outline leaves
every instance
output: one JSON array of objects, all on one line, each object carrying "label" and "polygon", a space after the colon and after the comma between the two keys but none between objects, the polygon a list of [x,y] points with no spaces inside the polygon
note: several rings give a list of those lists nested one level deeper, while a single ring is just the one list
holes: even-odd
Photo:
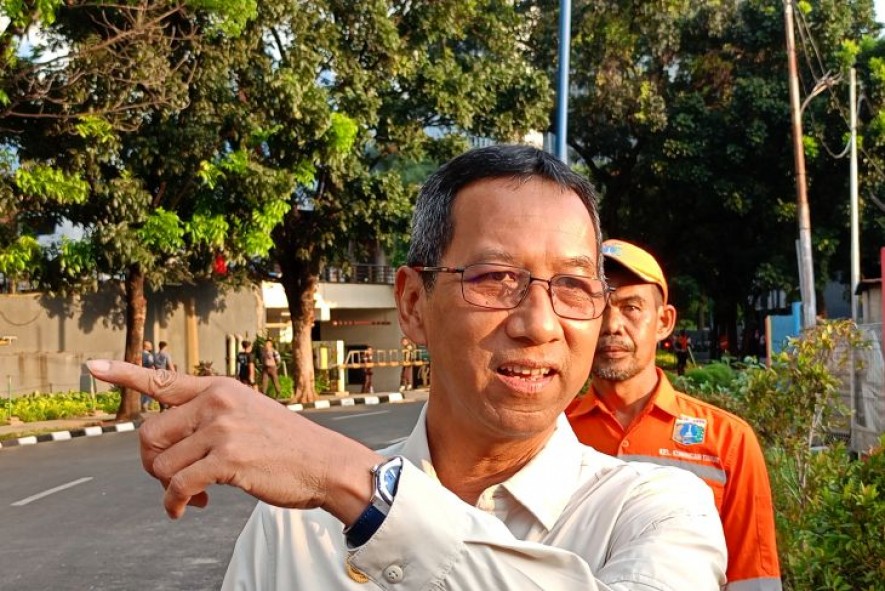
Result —
[{"label": "leaves", "polygon": [[58,254],[60,269],[65,275],[74,280],[87,275],[95,269],[96,262],[96,258],[93,251],[93,245],[91,241],[87,240],[83,240],[75,241],[64,238],[61,243]]},{"label": "leaves", "polygon": [[156,253],[171,254],[182,248],[184,244],[185,229],[178,216],[175,212],[166,211],[162,208],[158,208],[149,214],[142,227],[137,230],[137,237],[147,248]]},{"label": "leaves", "polygon": [[34,164],[20,168],[15,172],[14,181],[21,192],[32,198],[61,205],[84,203],[88,197],[90,188],[87,182],[74,173],[68,173],[47,165]]},{"label": "leaves", "polygon": [[37,266],[37,261],[41,255],[42,249],[34,236],[22,235],[17,238],[12,244],[4,249],[0,250],[0,273],[13,278],[19,277]]}]

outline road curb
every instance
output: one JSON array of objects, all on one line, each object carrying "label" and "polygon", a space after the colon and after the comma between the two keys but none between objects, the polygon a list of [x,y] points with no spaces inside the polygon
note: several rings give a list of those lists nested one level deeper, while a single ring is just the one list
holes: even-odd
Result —
[{"label": "road curb", "polygon": [[[143,421],[139,420],[100,426],[91,426],[75,429],[50,432],[35,435],[0,441],[0,450],[8,448],[28,446],[45,442],[66,441],[78,438],[99,436],[109,433],[131,432],[137,429]],[[350,396],[331,399],[321,399],[313,402],[289,404],[285,405],[290,411],[297,412],[316,409],[326,409],[339,406],[374,405],[385,403],[405,402],[407,400],[402,393],[394,392],[395,393],[359,396]]]}]

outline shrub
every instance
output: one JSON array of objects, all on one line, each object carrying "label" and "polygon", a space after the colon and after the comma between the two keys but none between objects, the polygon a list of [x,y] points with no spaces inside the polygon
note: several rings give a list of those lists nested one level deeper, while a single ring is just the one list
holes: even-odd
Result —
[{"label": "shrub", "polygon": [[[19,397],[12,400],[11,405],[12,415],[17,417],[24,422],[30,422],[71,418],[87,416],[94,410],[98,410],[108,413],[114,413],[119,404],[119,393],[110,392],[93,395],[83,392],[66,392],[68,393],[39,394]],[[7,415],[5,407],[3,415]]]},{"label": "shrub", "polygon": [[670,351],[662,349],[658,349],[656,352],[656,356],[655,365],[663,369],[669,369],[671,370],[676,368],[676,357],[674,353]]},{"label": "shrub", "polygon": [[675,386],[743,417],[754,427],[766,456],[776,513],[778,544],[784,588],[789,591],[822,590],[885,591],[885,502],[880,495],[885,488],[885,458],[881,449],[864,461],[853,461],[841,445],[815,452],[846,413],[839,396],[839,382],[835,370],[848,363],[850,349],[864,346],[859,332],[850,321],[823,322],[789,341],[786,349],[773,357],[770,368],[745,360],[744,364],[716,364],[688,371],[684,377],[674,379]]},{"label": "shrub", "polygon": [[791,589],[823,589],[839,591],[880,591],[885,589],[885,502],[882,497],[885,486],[885,448],[881,447],[863,460],[852,460],[841,444],[812,456],[808,464],[805,487],[808,497],[801,512],[790,516],[794,522],[789,529],[782,528],[785,560],[785,587]]},{"label": "shrub", "polygon": [[706,365],[692,367],[682,376],[675,377],[671,380],[676,388],[736,414],[741,414],[744,410],[734,394],[741,389],[740,383],[744,378],[744,374],[736,370],[726,363],[722,362],[715,362]]}]

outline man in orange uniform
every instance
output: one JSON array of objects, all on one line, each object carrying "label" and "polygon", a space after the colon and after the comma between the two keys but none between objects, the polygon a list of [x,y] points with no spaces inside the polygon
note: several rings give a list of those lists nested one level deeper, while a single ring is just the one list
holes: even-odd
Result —
[{"label": "man in orange uniform", "polygon": [[603,245],[606,278],[614,290],[604,316],[593,364],[591,388],[585,397],[575,400],[568,412],[569,419],[580,440],[607,454],[625,459],[679,467],[694,472],[712,488],[723,525],[728,549],[727,591],[781,591],[781,585],[770,483],[761,449],[753,430],[744,420],[721,409],[674,390],[664,373],[654,365],[657,343],[671,334],[676,321],[676,309],[667,303],[668,287],[661,268],[653,256],[633,244],[609,239]]}]

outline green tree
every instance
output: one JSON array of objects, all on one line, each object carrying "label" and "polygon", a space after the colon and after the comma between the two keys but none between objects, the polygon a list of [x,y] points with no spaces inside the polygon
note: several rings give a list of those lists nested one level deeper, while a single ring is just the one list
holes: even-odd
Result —
[{"label": "green tree", "polygon": [[[549,86],[542,71],[531,68],[523,43],[531,23],[523,19],[512,2],[489,0],[468,2],[443,0],[420,2],[367,2],[356,12],[351,2],[265,3],[259,8],[259,16],[239,42],[250,63],[237,76],[246,115],[236,124],[270,130],[255,158],[273,169],[294,171],[302,176],[282,223],[273,230],[273,252],[266,277],[280,281],[287,293],[295,338],[292,373],[298,397],[309,400],[315,393],[310,341],[317,277],[324,263],[342,263],[375,247],[390,249],[406,235],[408,218],[422,163],[436,163],[467,147],[466,133],[486,138],[515,140],[534,128],[544,126],[550,102]],[[231,188],[240,184],[231,177]]]},{"label": "green tree", "polygon": [[[144,285],[160,288],[168,281],[187,281],[209,276],[211,256],[225,252],[222,237],[233,236],[233,242],[246,244],[257,257],[267,253],[269,229],[282,217],[284,204],[276,199],[279,181],[268,191],[268,199],[247,208],[265,212],[265,217],[243,217],[249,223],[232,225],[214,209],[210,183],[197,183],[201,163],[214,153],[185,131],[193,83],[211,61],[213,43],[236,33],[255,6],[235,0],[203,6],[203,2],[118,4],[105,2],[2,4],[11,19],[12,34],[3,37],[5,67],[0,78],[0,145],[4,151],[0,166],[0,216],[12,222],[0,245],[4,260],[20,260],[34,230],[66,219],[86,230],[83,240],[61,242],[42,254],[42,264],[32,270],[31,279],[61,293],[94,290],[103,276],[121,284],[126,308],[126,360],[139,364],[145,317]],[[130,418],[138,413],[138,393],[128,390],[122,398],[118,418]],[[24,39],[31,25],[37,26],[41,39],[26,49]],[[236,166],[233,154],[219,166]],[[225,81],[216,76],[210,84],[222,85]],[[163,163],[157,155],[170,155]],[[30,263],[38,262],[30,250]]]},{"label": "green tree", "polygon": [[[637,240],[653,247],[671,276],[690,276],[713,303],[715,322],[734,339],[737,318],[751,314],[751,303],[768,290],[798,285],[795,253],[796,211],[782,1],[754,0],[739,3],[667,1],[649,4],[618,0],[606,2],[577,2],[573,8],[572,91],[569,120],[569,145],[602,189],[602,226],[609,235]],[[805,111],[807,168],[818,286],[838,269],[847,269],[848,259],[835,259],[836,245],[847,243],[847,162],[832,160],[822,144],[842,148],[848,129],[835,101],[829,95],[810,101]],[[871,1],[838,2],[825,0],[801,3],[800,65],[805,96],[826,71],[835,76],[843,70],[844,43],[876,34]],[[555,64],[555,3],[547,2],[549,16],[532,41],[539,64]]]},{"label": "green tree", "polygon": [[[488,0],[480,2],[368,2],[355,11],[353,2],[267,2],[254,6],[253,18],[237,21],[235,35],[212,12],[180,10],[162,30],[191,32],[186,38],[139,46],[139,51],[102,53],[103,61],[89,53],[92,79],[81,92],[71,85],[58,87],[55,102],[77,113],[77,117],[33,119],[4,136],[10,163],[2,186],[11,203],[26,200],[15,216],[22,227],[64,217],[88,229],[84,241],[63,244],[54,251],[38,279],[57,289],[88,289],[102,273],[123,281],[127,303],[127,359],[137,363],[143,333],[145,284],[160,289],[164,283],[212,278],[213,261],[223,256],[231,275],[228,280],[274,278],[285,286],[297,339],[294,373],[297,397],[308,400],[315,394],[309,341],[317,276],[323,261],[340,262],[356,247],[377,241],[384,248],[403,239],[420,164],[444,159],[465,146],[467,133],[498,139],[515,139],[544,122],[549,105],[549,86],[543,73],[529,67],[523,43],[529,25],[510,2]],[[121,73],[154,68],[151,80],[162,80],[166,99],[118,113],[95,104],[116,78],[136,79]],[[49,29],[63,31],[68,45],[107,37],[108,20],[118,10],[127,15],[125,6],[84,14],[76,7],[59,7]],[[70,203],[39,194],[15,181],[15,166],[33,176],[44,169],[63,176],[56,182],[55,195],[62,180],[82,188],[89,199]],[[136,394],[128,392],[121,403],[120,418],[137,411]],[[150,92],[135,83],[120,98],[133,102]],[[19,122],[23,117],[17,110],[2,121]]]}]

